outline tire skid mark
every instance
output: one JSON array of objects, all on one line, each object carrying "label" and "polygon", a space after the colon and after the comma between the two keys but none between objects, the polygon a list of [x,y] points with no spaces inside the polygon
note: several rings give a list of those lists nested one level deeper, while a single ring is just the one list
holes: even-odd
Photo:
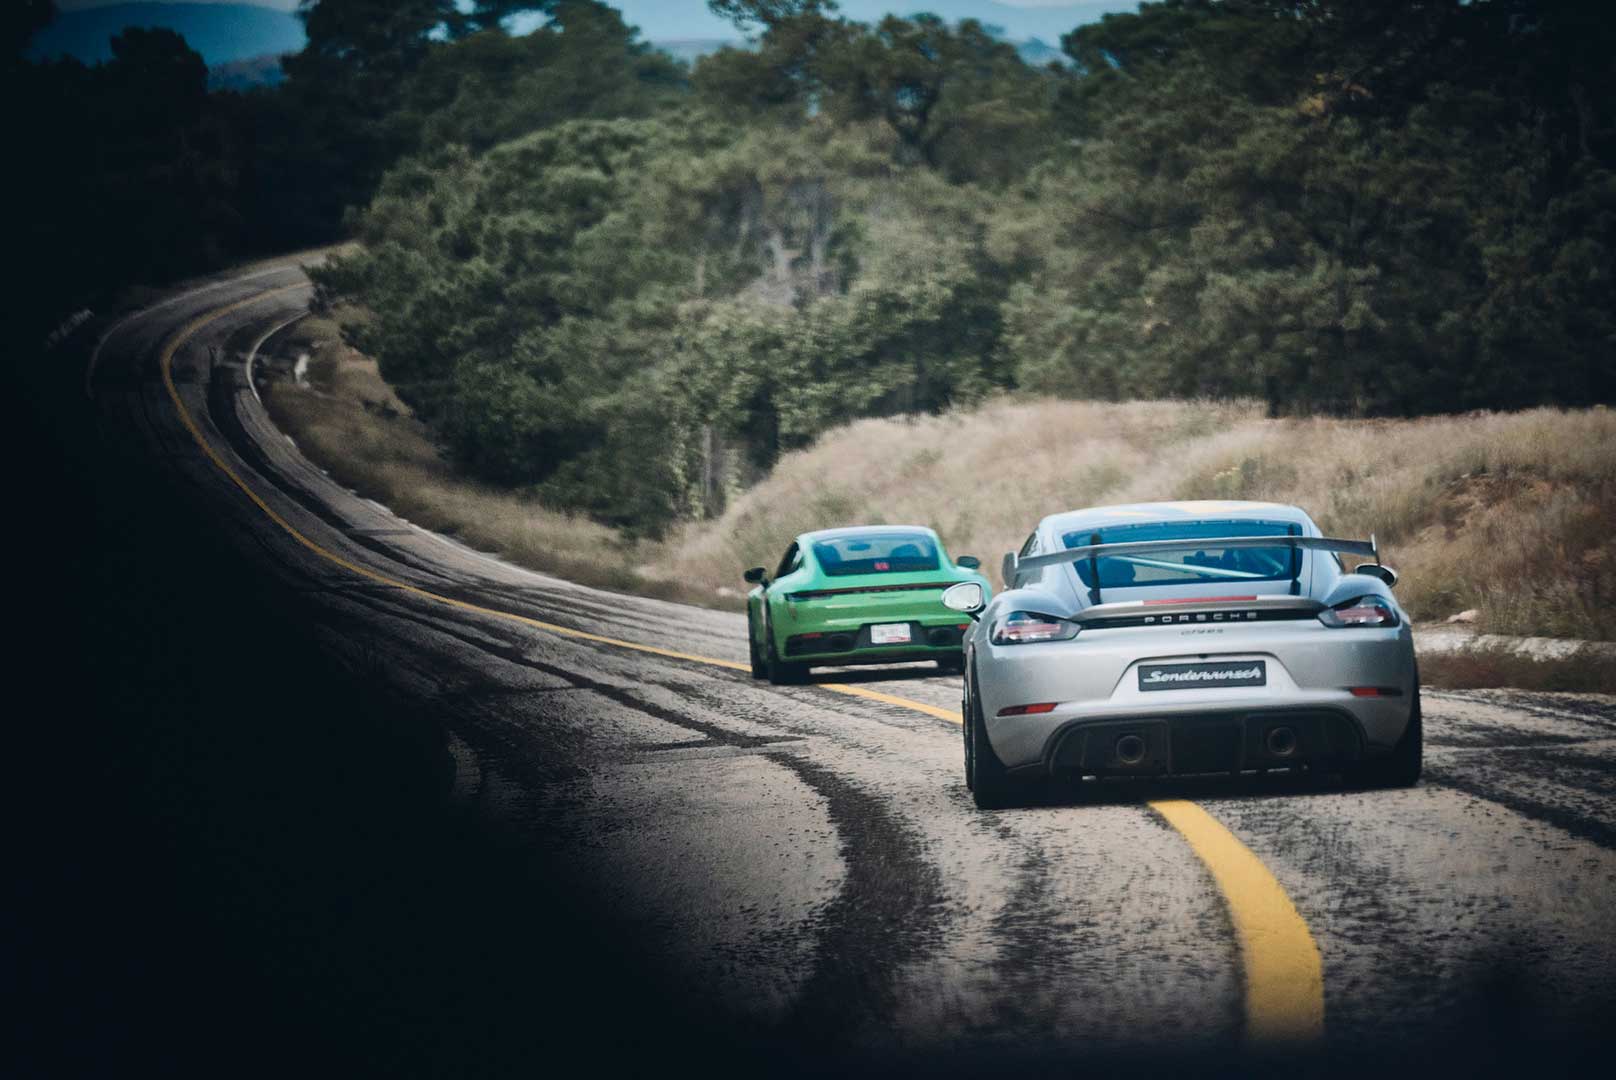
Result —
[{"label": "tire skid mark", "polygon": [[[364,618],[335,604],[322,605],[315,621],[349,642],[362,638],[395,647],[382,681],[396,682],[396,668],[411,668],[423,682],[436,687],[429,705],[457,705],[451,734],[466,743],[485,766],[492,760],[536,792],[551,788],[559,781],[577,780],[587,775],[587,768],[572,763],[577,757],[571,753],[532,754],[532,732],[523,724],[513,721],[508,711],[493,694],[463,697],[465,688],[487,680],[487,672],[448,651],[434,650],[431,670],[395,657],[419,655],[423,652],[421,637],[407,635],[393,626],[393,620],[420,625],[402,616],[394,609],[362,602],[355,596],[343,596],[344,606],[361,607],[382,618]],[[584,748],[584,735],[562,724],[549,727],[544,736],[560,749],[574,751]],[[550,688],[501,687],[501,698],[543,693]],[[454,676],[446,677],[444,668],[453,668]],[[456,639],[477,649],[479,644]],[[553,689],[578,690],[578,686]]]},{"label": "tire skid mark", "polygon": [[1462,733],[1449,731],[1437,736],[1427,735],[1424,741],[1426,750],[1441,749],[1468,750],[1478,749],[1499,750],[1531,750],[1546,746],[1561,746],[1596,741],[1597,737],[1535,732],[1525,729],[1503,725],[1471,724],[1473,731]]},{"label": "tire skid mark", "polygon": [[1524,751],[1520,756],[1524,759],[1537,762],[1553,770],[1553,781],[1556,785],[1569,787],[1616,802],[1616,759],[1605,758],[1583,753],[1534,748]]},{"label": "tire skid mark", "polygon": [[[1097,944],[1102,927],[1094,912],[1061,906],[1054,895],[1050,855],[1036,838],[1013,837],[1016,842],[1027,846],[1014,872],[1005,903],[992,919],[992,936],[999,948],[996,972],[1008,991],[996,997],[992,1011],[983,1017],[977,1036],[990,1036],[996,1029],[1053,1036],[1057,1033],[1055,1021],[1064,1015],[1059,1002],[1049,1001],[1054,978]],[[1059,941],[1059,949],[1051,948],[1052,941]]]},{"label": "tire skid mark", "polygon": [[1463,705],[1480,705],[1501,711],[1519,713],[1545,720],[1585,724],[1596,729],[1611,730],[1616,729],[1616,706],[1608,706],[1598,702],[1546,699],[1541,695],[1518,691],[1473,690],[1462,692],[1423,691],[1430,697],[1439,701]]},{"label": "tire skid mark", "polygon": [[489,605],[516,606],[529,606],[537,613],[549,617],[561,614],[577,617],[582,614],[595,615],[623,626],[641,629],[654,625],[679,626],[677,619],[671,615],[657,620],[648,613],[628,613],[623,607],[595,597],[560,588],[553,591],[531,585],[512,588],[484,577],[478,579],[482,584],[466,586],[469,598],[477,599]]},{"label": "tire skid mark", "polygon": [[[754,689],[758,694],[756,702],[743,702],[733,695],[721,696],[716,686],[710,689],[676,676],[658,678],[647,675],[641,680],[659,686],[675,694],[700,702],[717,710],[768,726],[779,726],[777,703],[769,702],[779,689],[771,684],[743,683],[743,692]],[[912,711],[901,710],[875,702],[848,715],[864,723],[872,722],[909,731],[937,726],[937,722]],[[823,712],[845,702],[816,703]],[[805,737],[817,733],[792,728]]]},{"label": "tire skid mark", "polygon": [[801,740],[799,735],[746,735],[642,699],[626,689],[532,657],[520,635],[479,637],[464,630],[463,624],[437,619],[400,608],[387,607],[386,613],[451,638],[510,664],[542,672],[570,684],[576,689],[588,690],[635,711],[678,727],[700,733],[716,742],[732,747],[753,748]]},{"label": "tire skid mark", "polygon": [[[1355,794],[1315,796],[1326,802],[1315,815],[1305,806],[1227,801],[1215,806],[1243,831],[1262,837],[1264,850],[1305,878],[1330,884],[1302,897],[1315,923],[1328,931],[1320,936],[1326,964],[1333,972],[1327,988],[1327,1008],[1331,1018],[1326,1043],[1332,1059],[1378,1045],[1465,1046],[1477,1035],[1472,1025],[1482,1019],[1488,979],[1542,960],[1542,947],[1511,925],[1511,897],[1482,888],[1456,894],[1432,886],[1428,863],[1409,858],[1399,847],[1422,844],[1421,838],[1367,835],[1350,812]],[[1504,1022],[1520,1025],[1520,1016],[1510,1016]],[[1421,917],[1421,909],[1441,915]]]},{"label": "tire skid mark", "polygon": [[1546,824],[1610,850],[1616,850],[1616,824],[1575,813],[1565,808],[1495,786],[1471,775],[1464,775],[1444,764],[1428,762],[1425,768],[1426,778],[1436,785],[1460,791]]},{"label": "tire skid mark", "polygon": [[477,575],[480,584],[470,585],[461,580],[454,583],[456,597],[482,606],[500,609],[577,629],[584,629],[587,622],[592,632],[614,634],[628,638],[654,630],[662,630],[663,640],[690,636],[690,627],[673,616],[660,617],[632,615],[619,605],[560,589],[550,592],[538,586],[510,587]]},{"label": "tire skid mark", "polygon": [[774,758],[825,800],[847,872],[841,890],[814,918],[815,966],[782,1028],[796,1041],[850,1054],[882,1043],[897,1009],[896,981],[903,968],[942,942],[946,899],[939,870],[923,856],[923,839],[891,811],[883,800],[797,753],[782,753]]},{"label": "tire skid mark", "polygon": [[1498,696],[1506,706],[1545,716],[1555,716],[1592,721],[1604,721],[1616,726],[1616,705],[1608,701],[1570,697],[1550,697],[1541,693],[1528,691],[1509,691]]}]

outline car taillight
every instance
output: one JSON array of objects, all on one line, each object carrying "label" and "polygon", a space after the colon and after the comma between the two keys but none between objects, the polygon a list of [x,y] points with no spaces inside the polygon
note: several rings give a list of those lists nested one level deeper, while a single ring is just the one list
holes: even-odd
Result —
[{"label": "car taillight", "polygon": [[1353,599],[1321,612],[1318,617],[1323,624],[1333,628],[1356,627],[1389,627],[1398,625],[1398,616],[1383,599],[1373,596],[1364,596]]},{"label": "car taillight", "polygon": [[1001,645],[1068,640],[1076,636],[1080,628],[1078,624],[1062,618],[1041,613],[1017,610],[1010,612],[995,623],[991,637],[992,644]]}]

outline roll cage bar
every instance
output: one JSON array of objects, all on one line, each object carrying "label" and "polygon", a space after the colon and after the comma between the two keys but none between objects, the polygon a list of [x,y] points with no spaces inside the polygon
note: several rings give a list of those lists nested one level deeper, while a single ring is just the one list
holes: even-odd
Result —
[{"label": "roll cage bar", "polygon": [[[1378,546],[1373,533],[1367,541],[1293,535],[1212,537],[1088,544],[1051,553],[1023,558],[1013,554],[1006,556],[1004,572],[1007,587],[1017,587],[1018,574],[1051,566],[1088,560],[1094,567],[1100,557],[1133,555],[1146,556],[1157,552],[1190,550],[1207,547],[1224,549],[1287,546],[1300,550],[1318,550],[1362,555],[1379,564]],[[1100,603],[1099,575],[1091,569],[1090,603]]]}]

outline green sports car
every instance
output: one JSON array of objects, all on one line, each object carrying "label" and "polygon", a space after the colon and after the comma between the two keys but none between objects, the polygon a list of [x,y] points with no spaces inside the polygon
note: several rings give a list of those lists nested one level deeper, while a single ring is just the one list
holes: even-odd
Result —
[{"label": "green sports car", "polygon": [[970,624],[941,603],[942,590],[962,582],[979,582],[987,593],[989,584],[977,571],[980,561],[969,555],[950,560],[934,530],[917,526],[868,526],[822,530],[801,535],[788,547],[771,581],[764,566],[746,570],[745,580],[754,584],[747,601],[752,676],[779,684],[803,681],[812,666],[933,660],[944,670],[962,670],[962,633]]}]

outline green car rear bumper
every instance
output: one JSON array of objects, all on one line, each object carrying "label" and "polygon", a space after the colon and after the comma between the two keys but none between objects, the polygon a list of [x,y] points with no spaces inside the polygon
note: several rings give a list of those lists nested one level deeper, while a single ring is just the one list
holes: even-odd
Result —
[{"label": "green car rear bumper", "polygon": [[[964,629],[969,623],[962,624],[951,612],[949,617],[938,619],[885,620],[881,622],[828,627],[822,630],[786,635],[782,658],[794,662],[843,665],[920,660],[945,659],[961,656]],[[900,643],[874,641],[872,630],[874,626],[892,627],[907,626],[910,640]]]}]

